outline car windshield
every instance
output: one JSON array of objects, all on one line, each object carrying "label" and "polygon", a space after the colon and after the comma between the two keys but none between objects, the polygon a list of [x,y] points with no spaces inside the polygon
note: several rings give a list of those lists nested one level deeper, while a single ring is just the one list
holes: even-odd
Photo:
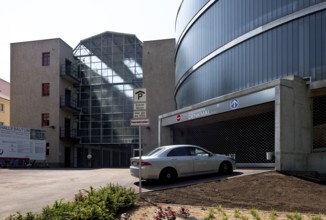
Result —
[{"label": "car windshield", "polygon": [[156,148],[153,150],[143,155],[146,156],[152,156],[158,153],[164,149],[163,147],[160,147]]}]

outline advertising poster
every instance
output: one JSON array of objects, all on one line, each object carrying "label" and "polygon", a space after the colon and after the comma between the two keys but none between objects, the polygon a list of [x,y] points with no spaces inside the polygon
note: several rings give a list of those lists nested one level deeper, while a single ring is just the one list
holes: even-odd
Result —
[{"label": "advertising poster", "polygon": [[22,128],[10,126],[0,126],[0,158],[17,159],[43,160],[45,160],[46,146],[45,131],[26,128]]}]

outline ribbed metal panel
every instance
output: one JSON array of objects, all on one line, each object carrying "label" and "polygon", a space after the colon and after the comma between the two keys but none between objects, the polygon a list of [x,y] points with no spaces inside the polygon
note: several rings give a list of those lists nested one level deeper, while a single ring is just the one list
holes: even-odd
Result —
[{"label": "ribbed metal panel", "polygon": [[[244,89],[279,78],[291,75],[297,75],[303,77],[311,77],[312,81],[322,80],[326,78],[326,60],[321,58],[326,56],[326,13],[324,1],[286,1],[266,0],[263,5],[262,0],[246,0],[242,1],[230,0],[220,0],[205,11],[189,29],[180,42],[176,56],[176,94],[177,108],[181,108],[216,97]],[[257,28],[268,31],[257,31],[244,41],[235,41],[234,45],[206,61],[201,65],[197,65],[214,51],[234,40],[239,39]],[[181,5],[185,8],[186,1]],[[272,24],[273,28],[269,29]]]}]

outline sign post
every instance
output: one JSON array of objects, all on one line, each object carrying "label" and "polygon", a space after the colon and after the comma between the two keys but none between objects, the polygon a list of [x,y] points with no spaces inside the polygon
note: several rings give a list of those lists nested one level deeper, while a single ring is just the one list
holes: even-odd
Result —
[{"label": "sign post", "polygon": [[133,117],[130,121],[130,125],[133,126],[138,126],[139,128],[139,164],[138,162],[139,170],[139,198],[141,198],[141,190],[142,186],[141,181],[142,181],[141,176],[142,155],[141,132],[141,126],[148,126],[149,124],[149,119],[147,118],[146,109],[147,108],[146,101],[146,97],[147,93],[145,88],[137,88],[139,89],[134,89],[133,96],[134,107],[133,110]]},{"label": "sign post", "polygon": [[141,139],[141,126],[139,126],[139,161],[138,165],[139,169],[139,198],[141,198],[141,197],[142,189],[141,191],[142,186],[141,171],[142,157],[141,159],[142,155]]}]

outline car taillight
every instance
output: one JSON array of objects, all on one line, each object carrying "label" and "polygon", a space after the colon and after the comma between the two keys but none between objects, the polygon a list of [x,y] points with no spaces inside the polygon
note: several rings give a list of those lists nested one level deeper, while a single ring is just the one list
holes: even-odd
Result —
[{"label": "car taillight", "polygon": [[142,161],[141,164],[141,166],[146,166],[153,165],[151,163]]},{"label": "car taillight", "polygon": [[[142,161],[141,164],[141,166],[148,166],[153,165],[151,163]],[[133,161],[130,163],[134,166],[139,166],[139,161]]]}]

